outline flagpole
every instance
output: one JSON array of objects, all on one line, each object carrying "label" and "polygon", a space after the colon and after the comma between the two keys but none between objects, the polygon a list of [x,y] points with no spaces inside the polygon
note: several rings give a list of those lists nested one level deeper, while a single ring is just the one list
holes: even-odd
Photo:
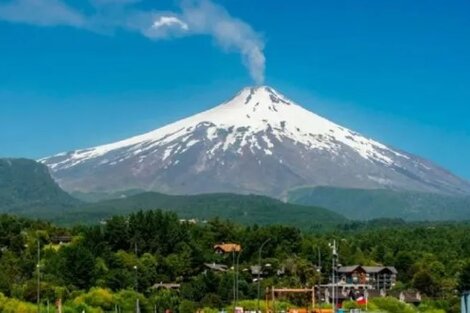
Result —
[{"label": "flagpole", "polygon": [[337,298],[336,291],[336,280],[335,273],[336,267],[335,260],[336,262],[337,253],[336,240],[333,240],[333,241],[332,245],[331,243],[329,244],[331,249],[332,249],[332,302],[333,312],[335,313],[336,311],[336,296]]},{"label": "flagpole", "polygon": [[367,286],[365,292],[366,307],[366,311],[368,311],[368,293]]},{"label": "flagpole", "polygon": [[38,236],[37,241],[37,282],[37,312],[39,313],[40,311],[40,272],[40,260],[41,256],[40,251],[40,241]]}]

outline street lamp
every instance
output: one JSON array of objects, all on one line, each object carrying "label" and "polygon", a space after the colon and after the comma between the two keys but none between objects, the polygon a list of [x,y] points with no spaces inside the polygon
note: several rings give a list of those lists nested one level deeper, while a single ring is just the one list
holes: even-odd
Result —
[{"label": "street lamp", "polygon": [[318,294],[317,292],[319,305],[321,308],[322,299],[321,292],[322,274],[321,251],[319,246],[317,246],[318,268],[317,266],[318,280]]},{"label": "street lamp", "polygon": [[235,258],[235,249],[233,249],[232,252],[232,257],[233,275],[233,312],[235,312],[236,302],[236,279],[237,279],[236,275]]},{"label": "street lamp", "polygon": [[137,272],[138,268],[137,265],[134,265],[133,267],[135,275],[135,283],[136,301],[136,306],[135,311],[136,313],[140,313],[140,307],[138,295],[137,296],[138,290],[138,279]]},{"label": "street lamp", "polygon": [[137,269],[138,269],[137,265],[135,265],[133,266],[135,278],[135,291],[138,292],[138,284]]},{"label": "street lamp", "polygon": [[258,254],[258,264],[257,283],[257,312],[255,313],[259,313],[260,305],[260,276],[262,267],[261,266],[261,255],[263,247],[272,239],[270,238],[269,238],[263,242],[259,249]]},{"label": "street lamp", "polygon": [[241,253],[242,250],[240,249],[236,258],[235,259],[235,254],[236,250],[234,247],[232,250],[232,262],[234,271],[233,288],[233,310],[235,313],[235,309],[237,305],[238,299],[238,275],[239,261]]},{"label": "street lamp", "polygon": [[235,301],[235,307],[236,307],[238,302],[239,286],[239,261],[241,253],[241,249],[238,253],[237,257],[236,266],[236,291],[235,296],[236,294]]}]

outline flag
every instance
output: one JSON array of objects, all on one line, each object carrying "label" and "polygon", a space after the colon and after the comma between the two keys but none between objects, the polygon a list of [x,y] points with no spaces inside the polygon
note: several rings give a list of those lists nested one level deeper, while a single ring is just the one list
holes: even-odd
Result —
[{"label": "flag", "polygon": [[363,296],[359,296],[356,300],[357,304],[362,305],[368,304],[367,303],[367,298],[366,298]]}]

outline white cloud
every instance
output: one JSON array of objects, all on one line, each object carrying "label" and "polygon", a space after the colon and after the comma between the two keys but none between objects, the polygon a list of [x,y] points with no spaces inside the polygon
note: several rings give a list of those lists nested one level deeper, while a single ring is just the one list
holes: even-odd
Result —
[{"label": "white cloud", "polygon": [[152,27],[157,29],[167,27],[171,27],[175,26],[179,27],[184,30],[188,30],[188,25],[177,18],[172,16],[162,16],[154,22],[152,26]]},{"label": "white cloud", "polygon": [[[150,13],[148,17],[145,18],[139,17],[135,19],[139,22],[144,21],[146,22],[137,24],[137,31],[141,32],[145,36],[153,40],[166,39],[184,36],[189,34],[189,26],[179,18],[175,16],[165,15],[159,15],[159,13]],[[146,21],[147,19],[151,21],[150,26],[148,22]]]},{"label": "white cloud", "polygon": [[0,4],[0,20],[3,20],[11,22],[24,23],[43,26],[64,25],[79,27],[85,26],[85,18],[75,10],[59,0],[16,0]]},{"label": "white cloud", "polygon": [[255,82],[259,84],[263,83],[265,67],[264,42],[261,36],[247,23],[230,15],[222,6],[216,4],[209,0],[181,0],[179,12],[168,12],[138,9],[135,5],[140,0],[89,0],[96,10],[94,14],[83,16],[79,11],[68,6],[60,0],[11,0],[5,4],[0,4],[0,20],[44,26],[65,25],[79,27],[99,32],[121,28],[138,32],[147,37],[154,40],[173,38],[195,35],[206,35],[211,36],[216,44],[226,51],[232,51],[240,53],[244,64]]}]

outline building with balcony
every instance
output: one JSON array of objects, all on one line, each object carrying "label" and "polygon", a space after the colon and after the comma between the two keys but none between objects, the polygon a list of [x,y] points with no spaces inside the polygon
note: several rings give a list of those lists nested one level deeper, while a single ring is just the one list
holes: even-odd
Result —
[{"label": "building with balcony", "polygon": [[337,284],[340,285],[356,285],[367,286],[372,289],[381,290],[389,290],[395,285],[397,276],[397,270],[392,266],[367,266],[356,265],[352,266],[344,266],[340,267],[336,270]]}]

